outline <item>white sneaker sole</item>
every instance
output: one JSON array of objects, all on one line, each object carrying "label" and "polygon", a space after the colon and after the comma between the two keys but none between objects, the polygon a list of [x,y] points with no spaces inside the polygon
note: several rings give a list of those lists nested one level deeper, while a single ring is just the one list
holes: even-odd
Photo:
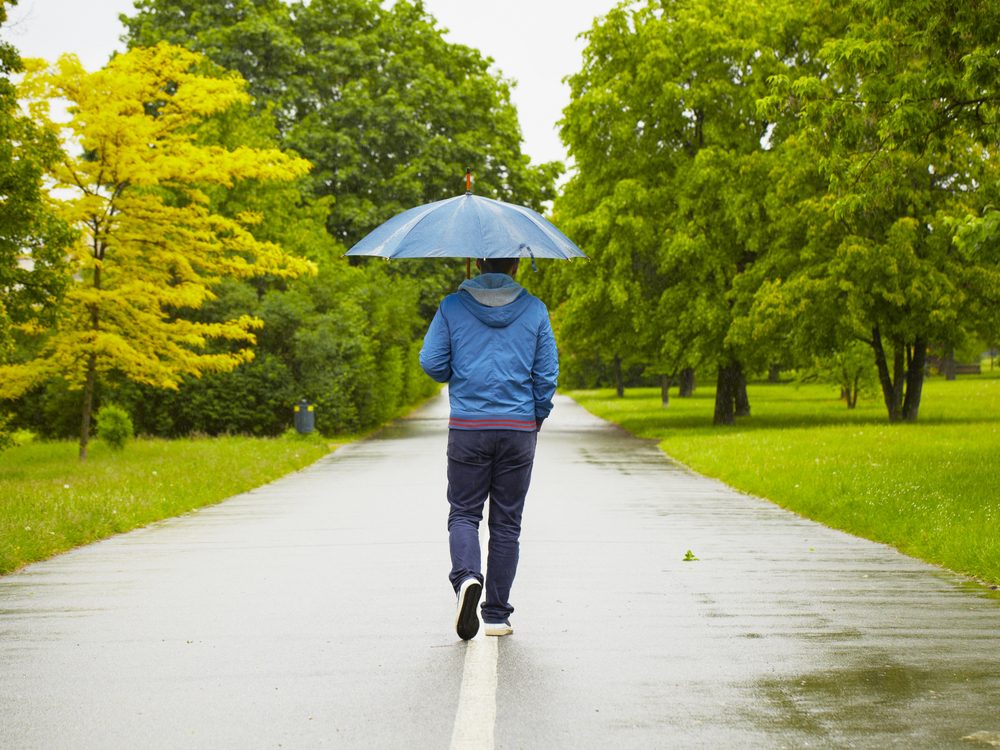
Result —
[{"label": "white sneaker sole", "polygon": [[484,635],[489,636],[497,636],[495,637],[511,635],[513,633],[513,629],[510,625],[504,624],[484,624]]}]

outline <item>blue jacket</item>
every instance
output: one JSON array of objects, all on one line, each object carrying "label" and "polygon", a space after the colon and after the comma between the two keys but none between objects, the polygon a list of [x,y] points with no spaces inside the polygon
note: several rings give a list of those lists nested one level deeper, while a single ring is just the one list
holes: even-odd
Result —
[{"label": "blue jacket", "polygon": [[459,291],[444,298],[426,334],[420,356],[420,363],[425,372],[436,381],[448,383],[451,411],[450,428],[467,430],[504,429],[531,431],[550,413],[558,375],[558,356],[546,305],[505,274],[485,273],[463,283]]}]

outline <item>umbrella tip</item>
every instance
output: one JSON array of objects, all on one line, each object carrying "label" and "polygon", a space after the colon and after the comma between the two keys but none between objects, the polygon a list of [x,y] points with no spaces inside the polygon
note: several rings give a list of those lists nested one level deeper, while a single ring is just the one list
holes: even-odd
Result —
[{"label": "umbrella tip", "polygon": [[465,177],[466,187],[466,192],[471,194],[472,190],[472,177],[471,168],[467,168]]}]

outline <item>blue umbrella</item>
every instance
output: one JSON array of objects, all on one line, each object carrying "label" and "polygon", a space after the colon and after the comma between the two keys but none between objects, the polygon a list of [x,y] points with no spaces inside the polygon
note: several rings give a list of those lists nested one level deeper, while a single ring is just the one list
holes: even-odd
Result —
[{"label": "blue umbrella", "polygon": [[463,195],[408,209],[380,225],[350,249],[347,256],[374,256],[386,258],[504,258],[523,257],[568,259],[587,256],[549,221],[529,208],[479,196],[467,192]]}]

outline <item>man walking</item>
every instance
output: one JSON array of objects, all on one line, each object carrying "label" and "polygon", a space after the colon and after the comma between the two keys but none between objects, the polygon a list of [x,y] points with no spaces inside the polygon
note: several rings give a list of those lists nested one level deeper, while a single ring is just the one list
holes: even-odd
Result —
[{"label": "man walking", "polygon": [[478,531],[485,503],[489,499],[489,545],[482,616],[486,635],[501,636],[511,634],[509,596],[518,561],[522,513],[531,475],[538,431],[551,410],[558,374],[558,356],[546,305],[514,281],[518,259],[489,259],[476,262],[482,274],[443,299],[426,335],[420,355],[421,367],[436,381],[449,384],[450,412],[448,451],[449,542],[452,564],[450,579],[458,598],[455,626],[460,639],[469,640],[479,632],[478,607],[484,584]]}]

